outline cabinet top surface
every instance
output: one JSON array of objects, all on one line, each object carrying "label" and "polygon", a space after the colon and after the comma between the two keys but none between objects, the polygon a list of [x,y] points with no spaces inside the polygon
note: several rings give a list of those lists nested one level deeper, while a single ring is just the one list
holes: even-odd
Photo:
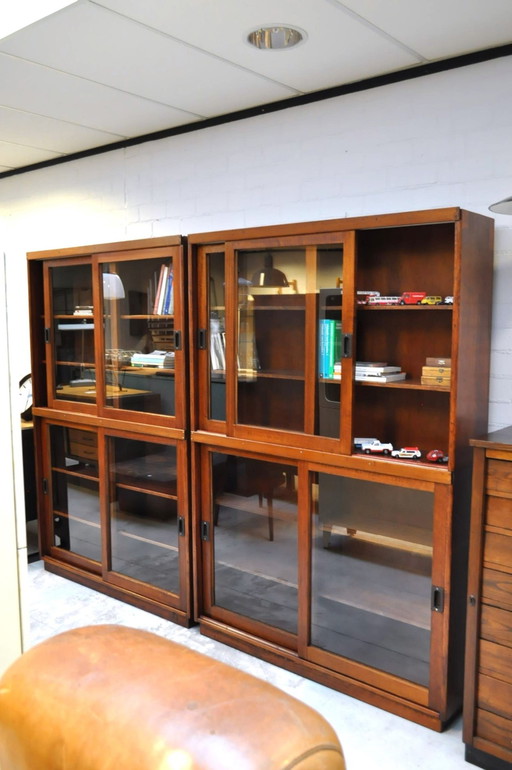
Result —
[{"label": "cabinet top surface", "polygon": [[205,233],[196,233],[187,235],[189,244],[214,243],[249,238],[307,234],[355,230],[374,229],[390,227],[411,226],[422,224],[434,224],[455,222],[460,221],[463,217],[473,217],[489,223],[495,223],[492,218],[466,211],[458,207],[444,208],[343,218],[296,223],[280,224],[258,227],[253,227]]},{"label": "cabinet top surface", "polygon": [[470,444],[475,447],[500,449],[498,448],[511,449],[512,447],[512,426],[507,426],[507,427],[494,431],[480,437],[476,438],[470,440]]},{"label": "cabinet top surface", "polygon": [[27,252],[27,260],[35,260],[48,259],[57,257],[76,256],[89,256],[93,254],[134,250],[139,249],[182,245],[183,239],[181,235],[161,237],[108,243],[61,248],[39,251]]}]

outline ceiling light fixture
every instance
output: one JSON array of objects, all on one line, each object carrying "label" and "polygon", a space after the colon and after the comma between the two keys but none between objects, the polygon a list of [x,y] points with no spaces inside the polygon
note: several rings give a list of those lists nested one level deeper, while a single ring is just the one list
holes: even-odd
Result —
[{"label": "ceiling light fixture", "polygon": [[271,25],[259,28],[249,33],[246,40],[252,45],[260,49],[273,50],[286,49],[295,46],[304,40],[306,36],[304,32],[292,27],[277,25]]},{"label": "ceiling light fixture", "polygon": [[497,213],[504,214],[508,214],[508,215],[512,214],[512,197],[508,197],[500,201],[489,206],[489,210]]}]

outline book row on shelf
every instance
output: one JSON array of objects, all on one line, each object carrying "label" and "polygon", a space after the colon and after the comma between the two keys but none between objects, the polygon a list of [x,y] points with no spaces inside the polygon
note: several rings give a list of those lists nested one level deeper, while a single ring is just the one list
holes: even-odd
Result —
[{"label": "book row on shelf", "polygon": [[172,265],[161,265],[161,267],[154,299],[152,310],[153,315],[172,315],[174,312],[174,296],[173,273]]}]

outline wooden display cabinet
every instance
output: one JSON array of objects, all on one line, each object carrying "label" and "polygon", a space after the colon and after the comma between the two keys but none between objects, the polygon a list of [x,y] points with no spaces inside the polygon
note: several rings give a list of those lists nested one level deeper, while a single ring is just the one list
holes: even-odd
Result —
[{"label": "wooden display cabinet", "polygon": [[[455,208],[194,235],[189,236],[190,296],[191,381],[197,383],[191,403],[197,582],[196,616],[203,632],[432,728],[441,730],[460,708],[471,463],[469,439],[487,426],[493,246],[493,220]],[[406,378],[389,381],[361,380],[361,362],[395,366]],[[449,381],[429,383],[423,376],[432,359],[450,360]],[[399,304],[406,292],[424,292],[429,297],[454,298],[440,304]],[[366,454],[360,439],[375,439],[390,450]],[[413,460],[391,454],[406,448],[413,448]],[[428,461],[429,451],[436,450],[441,462]],[[367,302],[375,292],[390,300]]]},{"label": "wooden display cabinet", "polygon": [[42,555],[47,569],[188,626],[191,610],[188,468],[186,432],[187,416],[182,259],[182,238],[175,237],[29,253],[28,258],[30,291],[34,402],[33,410],[38,451],[38,483]]},{"label": "wooden display cabinet", "polygon": [[466,760],[487,770],[510,770],[512,766],[512,483],[512,428],[508,427],[473,440],[474,463],[468,591],[468,603],[463,738],[466,745]]}]

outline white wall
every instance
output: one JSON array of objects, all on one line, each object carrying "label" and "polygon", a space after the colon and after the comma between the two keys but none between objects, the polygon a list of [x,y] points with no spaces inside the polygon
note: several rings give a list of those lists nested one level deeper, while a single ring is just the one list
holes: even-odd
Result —
[{"label": "white wall", "polygon": [[[4,230],[4,248],[8,257],[9,304],[12,344],[19,352],[10,376],[16,382],[29,368],[25,251],[171,234],[449,206],[458,206],[491,216],[487,205],[512,194],[512,100],[510,96],[512,58],[505,58],[162,140],[0,180],[0,224]],[[496,215],[495,285],[489,428],[512,425],[512,217]]]}]

